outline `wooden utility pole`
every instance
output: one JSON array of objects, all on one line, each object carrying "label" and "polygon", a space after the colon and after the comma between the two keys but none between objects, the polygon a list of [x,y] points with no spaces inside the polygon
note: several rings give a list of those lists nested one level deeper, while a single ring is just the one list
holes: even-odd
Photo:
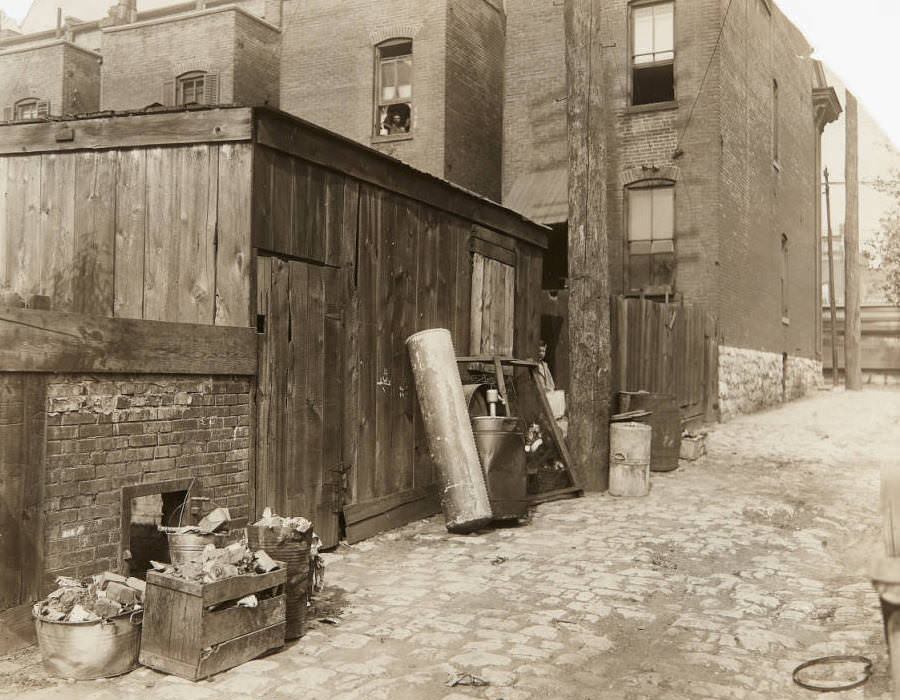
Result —
[{"label": "wooden utility pole", "polygon": [[829,173],[826,167],[824,173],[826,204],[827,236],[828,274],[829,303],[830,307],[830,336],[832,359],[832,387],[838,387],[838,356],[836,330],[836,311],[833,243],[833,234],[831,220],[830,192]]},{"label": "wooden utility pole", "polygon": [[846,94],[845,184],[845,194],[846,198],[844,236],[845,293],[844,312],[845,385],[848,390],[858,391],[862,389],[860,353],[861,335],[860,304],[859,227],[858,207],[859,203],[858,150],[858,107],[856,97],[848,90]]},{"label": "wooden utility pole", "polygon": [[603,60],[600,34],[603,0],[565,0],[568,146],[568,190],[569,332],[571,372],[569,406],[569,442],[573,459],[585,490],[600,491],[608,489],[609,476],[610,350],[610,302],[608,272],[607,193],[608,123],[604,96],[607,68]]}]

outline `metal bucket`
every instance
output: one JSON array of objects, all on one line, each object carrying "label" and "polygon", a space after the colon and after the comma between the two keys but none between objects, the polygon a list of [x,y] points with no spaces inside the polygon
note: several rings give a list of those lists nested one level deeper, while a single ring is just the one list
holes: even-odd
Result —
[{"label": "metal bucket", "polygon": [[268,555],[286,565],[287,577],[285,587],[286,609],[286,622],[285,639],[293,639],[301,637],[304,633],[307,605],[311,588],[311,565],[310,560],[311,528],[307,538],[301,539],[279,540],[279,530],[271,529],[261,526],[248,526],[247,531],[248,545],[253,550],[263,549]]},{"label": "metal bucket", "polygon": [[611,423],[610,428],[610,469],[609,494],[615,496],[634,497],[645,496],[649,491],[652,430],[649,426],[637,423]]},{"label": "metal bucket", "polygon": [[650,471],[658,472],[671,471],[678,468],[681,442],[681,417],[677,399],[673,394],[642,392],[619,392],[620,411],[648,410],[652,414],[642,421],[653,429]]},{"label": "metal bucket", "polygon": [[472,417],[472,426],[475,442],[481,462],[487,486],[493,518],[497,520],[521,518],[526,516],[528,507],[526,461],[524,446],[524,421],[518,417],[484,416]]},{"label": "metal bucket", "polygon": [[180,564],[197,561],[208,544],[212,544],[219,548],[226,546],[231,539],[227,534],[221,534],[217,533],[209,534],[187,533],[179,534],[168,532],[170,562],[174,564]]},{"label": "metal bucket", "polygon": [[59,622],[46,620],[35,616],[36,634],[45,667],[49,673],[58,677],[85,680],[116,676],[129,672],[138,665],[141,635],[142,609],[120,615],[109,620],[85,622]]}]

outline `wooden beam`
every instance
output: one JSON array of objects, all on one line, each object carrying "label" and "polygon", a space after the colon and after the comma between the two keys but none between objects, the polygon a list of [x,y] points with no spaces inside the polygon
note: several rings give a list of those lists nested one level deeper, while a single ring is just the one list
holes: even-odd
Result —
[{"label": "wooden beam", "polygon": [[35,624],[32,615],[32,603],[26,603],[0,612],[0,656],[4,656],[37,644]]},{"label": "wooden beam", "polygon": [[97,317],[59,312],[0,307],[0,372],[82,372],[251,375],[256,373],[256,333],[254,328],[212,326]]},{"label": "wooden beam", "polygon": [[542,249],[547,249],[547,229],[517,213],[432,175],[418,170],[398,160],[285,113],[266,108],[254,108],[254,127],[257,143],[286,153],[428,205],[448,213],[506,234]]},{"label": "wooden beam", "polygon": [[174,112],[150,113],[24,124],[12,124],[0,126],[0,155],[46,152],[107,149],[122,149],[135,147],[239,141],[249,141],[251,137],[251,110],[247,108],[225,108],[206,110],[186,110]]},{"label": "wooden beam", "polygon": [[570,424],[568,437],[575,469],[586,491],[607,490],[609,478],[608,452],[609,444],[611,338],[610,325],[607,218],[608,134],[614,133],[610,110],[606,110],[605,87],[609,81],[610,61],[602,59],[601,20],[604,4],[601,0],[566,0],[564,9],[566,41],[568,150],[569,176],[568,258],[570,287],[569,303],[570,373]]}]

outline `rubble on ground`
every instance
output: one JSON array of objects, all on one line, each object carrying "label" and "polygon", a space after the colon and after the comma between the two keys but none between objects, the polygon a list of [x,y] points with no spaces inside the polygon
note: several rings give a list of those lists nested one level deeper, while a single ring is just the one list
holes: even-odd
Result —
[{"label": "rubble on ground", "polygon": [[35,604],[33,609],[35,617],[46,621],[67,623],[90,622],[104,620],[142,609],[146,583],[136,578],[123,576],[110,572],[105,572],[83,580],[66,577],[57,578],[58,588],[41,601]]}]

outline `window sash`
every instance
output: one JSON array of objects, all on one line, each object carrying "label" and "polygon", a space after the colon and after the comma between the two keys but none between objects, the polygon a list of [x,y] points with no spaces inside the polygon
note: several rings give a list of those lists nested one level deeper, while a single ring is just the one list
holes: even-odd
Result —
[{"label": "window sash", "polygon": [[193,77],[179,79],[178,85],[179,99],[179,104],[188,104],[192,103],[205,104],[205,76],[195,76]]},{"label": "window sash", "polygon": [[16,120],[35,119],[38,117],[38,100],[20,103],[15,106],[15,111],[14,116]]},{"label": "window sash", "polygon": [[379,74],[379,106],[411,101],[412,95],[412,63],[411,54],[403,56],[394,58],[380,59]]},{"label": "window sash", "polygon": [[665,186],[633,188],[628,190],[628,242],[673,240],[674,236],[674,186]]},{"label": "window sash", "polygon": [[637,7],[632,9],[632,60],[634,65],[648,65],[668,61],[674,61],[674,3],[666,2],[657,4]]}]

